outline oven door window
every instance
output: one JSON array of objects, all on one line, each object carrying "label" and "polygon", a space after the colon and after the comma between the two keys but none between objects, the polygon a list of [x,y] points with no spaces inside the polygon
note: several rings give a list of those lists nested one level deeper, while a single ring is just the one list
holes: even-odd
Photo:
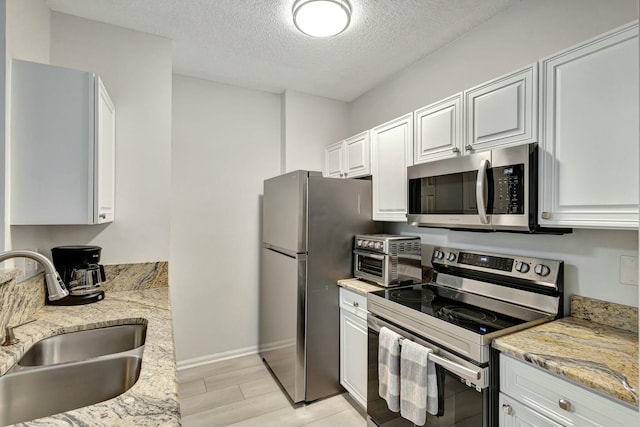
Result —
[{"label": "oven door window", "polygon": [[414,214],[478,215],[476,192],[476,184],[477,170],[429,177],[409,179],[409,213]]},{"label": "oven door window", "polygon": [[[474,388],[467,386],[460,377],[440,367],[444,377],[443,388],[439,393],[443,398],[442,416],[427,415],[425,426],[432,427],[489,427],[489,388],[478,391]],[[385,400],[379,397],[378,390],[378,358],[377,354],[378,342],[378,334],[369,328],[368,335],[368,355],[367,414],[378,427],[414,427],[413,423],[401,417],[399,413],[391,412],[388,408]]]},{"label": "oven door window", "polygon": [[384,263],[384,259],[379,259],[360,254],[357,255],[358,259],[357,266],[358,271],[370,274],[377,277],[383,277]]}]

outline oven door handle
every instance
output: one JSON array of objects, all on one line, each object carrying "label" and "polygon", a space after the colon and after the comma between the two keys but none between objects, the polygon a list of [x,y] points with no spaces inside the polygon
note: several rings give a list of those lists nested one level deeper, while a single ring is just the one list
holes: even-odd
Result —
[{"label": "oven door handle", "polygon": [[384,260],[385,258],[385,256],[357,250],[353,250],[356,255],[360,255],[368,257],[379,260]]},{"label": "oven door handle", "polygon": [[487,159],[483,159],[480,164],[478,171],[476,183],[476,197],[478,213],[480,220],[481,224],[489,224],[489,219],[487,215],[486,185],[487,181],[486,176],[486,172],[490,165],[490,161]]},{"label": "oven door handle", "polygon": [[471,378],[477,381],[481,379],[482,375],[482,370],[473,370],[458,364],[446,358],[439,356],[432,352],[428,357],[435,363],[456,374],[461,377],[466,378]]}]

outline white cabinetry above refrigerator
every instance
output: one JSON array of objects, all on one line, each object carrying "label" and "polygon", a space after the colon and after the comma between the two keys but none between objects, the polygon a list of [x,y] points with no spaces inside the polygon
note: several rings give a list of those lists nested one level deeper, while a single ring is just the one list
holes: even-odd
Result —
[{"label": "white cabinetry above refrigerator", "polygon": [[365,131],[344,140],[330,145],[325,150],[325,176],[336,178],[354,178],[371,175],[370,149],[370,140],[369,131]]},{"label": "white cabinetry above refrigerator", "polygon": [[12,61],[11,126],[11,224],[19,225],[96,224],[114,221],[115,177],[115,108],[100,78],[95,73],[18,60]]}]

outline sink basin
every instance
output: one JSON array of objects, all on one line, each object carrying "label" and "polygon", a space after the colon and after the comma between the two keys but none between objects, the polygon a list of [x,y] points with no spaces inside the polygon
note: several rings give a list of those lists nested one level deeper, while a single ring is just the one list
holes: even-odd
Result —
[{"label": "sink basin", "polygon": [[17,367],[28,367],[57,364],[78,361],[132,350],[140,347],[145,343],[147,326],[142,324],[128,324],[75,332],[57,335],[44,339],[34,344],[17,363]]},{"label": "sink basin", "polygon": [[142,359],[140,356],[122,355],[110,357],[35,368],[9,373],[0,377],[0,425],[12,424],[47,416],[98,403],[122,394],[134,385],[140,373]]}]

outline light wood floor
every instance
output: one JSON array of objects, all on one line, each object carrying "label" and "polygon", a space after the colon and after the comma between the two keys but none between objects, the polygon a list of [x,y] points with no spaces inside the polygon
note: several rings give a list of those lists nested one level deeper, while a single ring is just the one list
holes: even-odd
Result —
[{"label": "light wood floor", "polygon": [[214,427],[218,426],[249,427],[295,427],[299,426],[318,427],[366,427],[366,412],[346,393],[337,395],[308,404],[292,405],[258,355],[251,355],[194,368],[182,370],[178,373],[180,402],[182,415],[183,427]]}]

